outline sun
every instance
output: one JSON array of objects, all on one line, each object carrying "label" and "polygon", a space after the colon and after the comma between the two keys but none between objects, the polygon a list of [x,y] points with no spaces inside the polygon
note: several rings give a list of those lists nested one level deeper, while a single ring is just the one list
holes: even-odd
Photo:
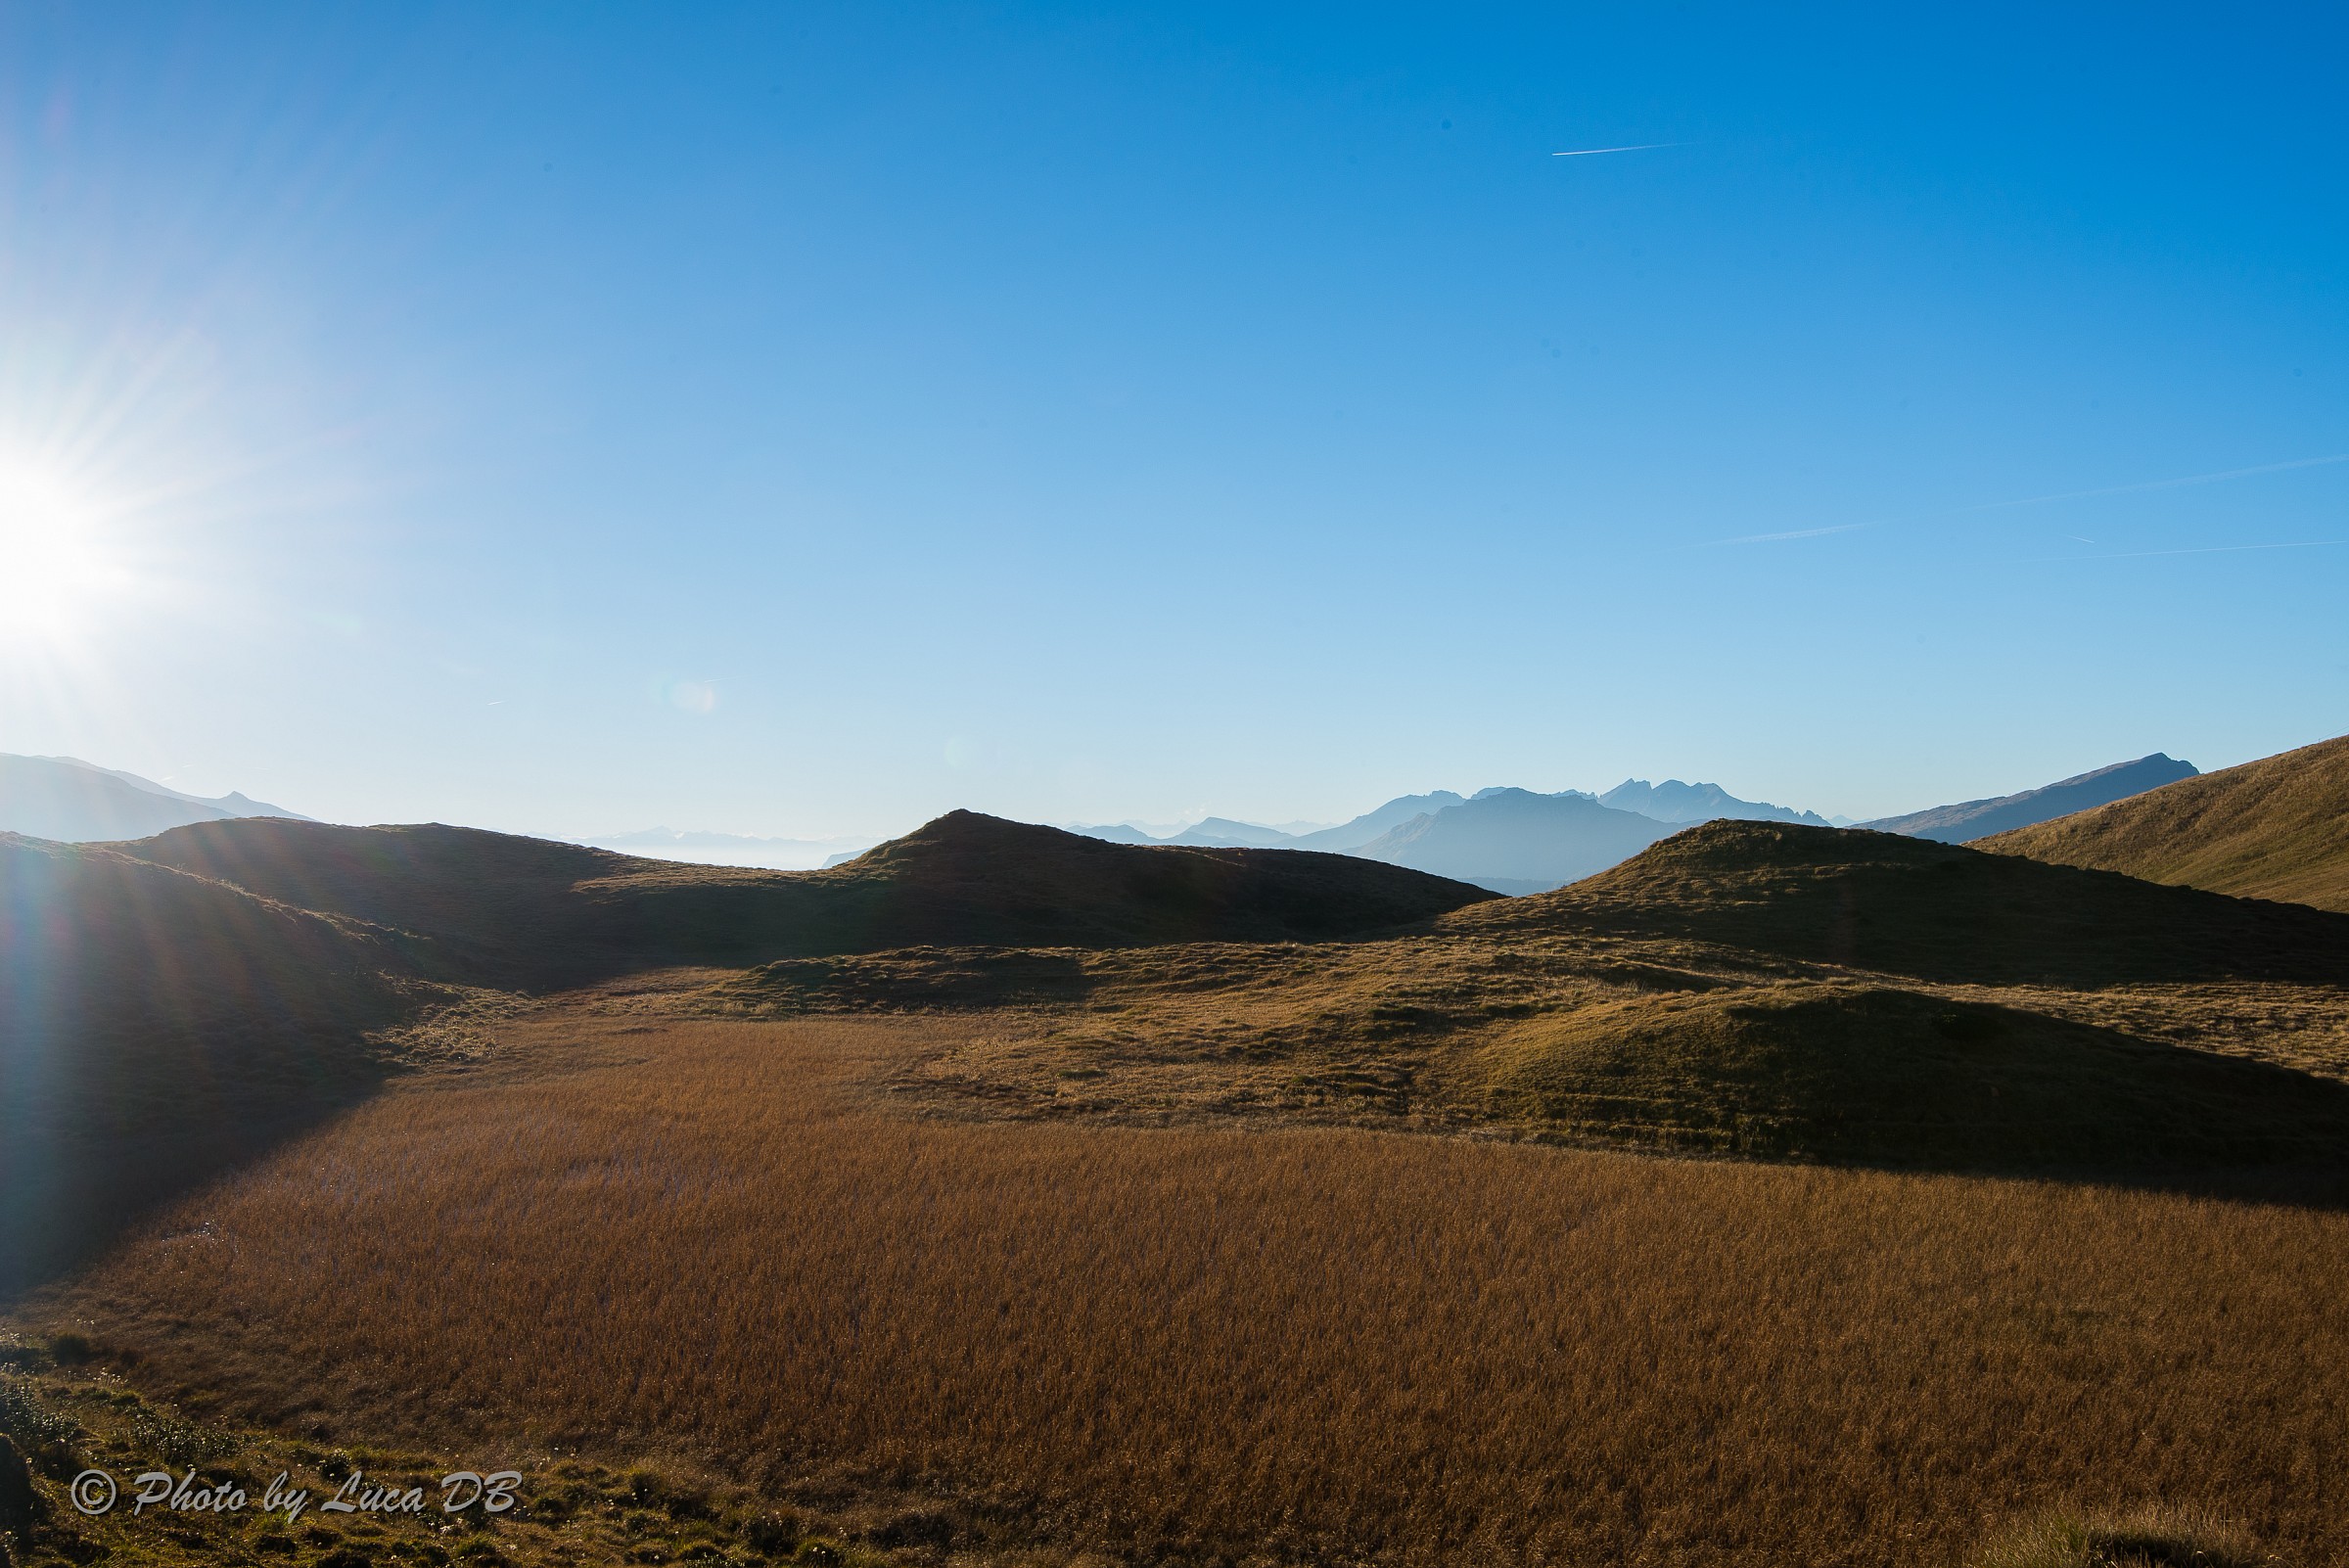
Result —
[{"label": "sun", "polygon": [[0,460],[0,641],[55,641],[86,628],[90,616],[122,588],[125,573],[108,544],[105,510],[84,490],[53,471],[35,465]]}]

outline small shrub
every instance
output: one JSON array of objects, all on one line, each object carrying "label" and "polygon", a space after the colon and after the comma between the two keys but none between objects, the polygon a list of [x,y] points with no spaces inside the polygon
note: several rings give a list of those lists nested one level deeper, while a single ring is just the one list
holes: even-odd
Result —
[{"label": "small shrub", "polygon": [[2201,1513],[2155,1507],[2115,1515],[2050,1514],[2023,1525],[1988,1549],[1978,1560],[1980,1568],[2270,1568],[2276,1560],[2259,1553],[2234,1527]]},{"label": "small shrub", "polygon": [[98,1348],[90,1339],[80,1333],[69,1331],[51,1336],[49,1343],[49,1355],[59,1365],[75,1366],[85,1364],[98,1357]]},{"label": "small shrub", "polygon": [[917,1546],[949,1546],[953,1541],[956,1531],[950,1518],[937,1511],[917,1509],[898,1514],[873,1531],[870,1538],[874,1545],[887,1548]]},{"label": "small shrub", "polygon": [[9,1439],[0,1436],[0,1555],[7,1551],[6,1541],[11,1538],[21,1541],[28,1538],[40,1510],[39,1503],[24,1458]]},{"label": "small shrub", "polygon": [[81,1428],[70,1419],[50,1410],[35,1398],[28,1387],[13,1381],[0,1380],[0,1432],[15,1440],[28,1453],[51,1445],[69,1445],[81,1435]]},{"label": "small shrub", "polygon": [[847,1550],[839,1544],[825,1539],[810,1539],[801,1542],[792,1559],[806,1568],[842,1568],[847,1561]]},{"label": "small shrub", "polygon": [[753,1549],[764,1554],[778,1556],[787,1554],[798,1545],[800,1538],[800,1523],[796,1515],[788,1511],[772,1511],[758,1515],[747,1521],[743,1529],[744,1540]]},{"label": "small shrub", "polygon": [[141,1449],[181,1467],[207,1464],[233,1455],[242,1445],[231,1435],[198,1425],[156,1410],[142,1409],[131,1421],[131,1440]]}]

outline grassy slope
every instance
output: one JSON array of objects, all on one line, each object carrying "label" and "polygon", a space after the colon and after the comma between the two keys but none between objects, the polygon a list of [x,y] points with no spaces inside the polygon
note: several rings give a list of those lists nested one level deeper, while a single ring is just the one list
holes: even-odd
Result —
[{"label": "grassy slope", "polygon": [[2291,901],[2349,913],[2349,735],[2174,784],[2133,799],[1975,842],[1983,850],[2050,862],[2116,871],[2150,881],[2192,886],[2244,897]]}]

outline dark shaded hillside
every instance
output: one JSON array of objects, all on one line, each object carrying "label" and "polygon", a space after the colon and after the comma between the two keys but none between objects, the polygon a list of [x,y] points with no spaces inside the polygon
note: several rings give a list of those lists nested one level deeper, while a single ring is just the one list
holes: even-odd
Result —
[{"label": "dark shaded hillside", "polygon": [[1945,982],[2042,983],[2074,987],[2236,979],[2349,986],[2349,916],[2242,899],[1890,834],[1722,820],[1681,832],[1612,870],[1550,894],[1463,911],[1444,923],[1460,932],[1580,931],[1684,940]]},{"label": "dark shaded hillside", "polygon": [[2349,737],[2342,737],[2181,782],[2112,805],[1979,841],[1979,849],[2062,864],[2115,871],[2156,882],[2181,884],[2245,897],[2286,900],[2349,912]]},{"label": "dark shaded hillside", "polygon": [[124,853],[210,876],[295,904],[356,916],[431,939],[425,953],[445,972],[486,984],[531,987],[571,984],[630,969],[680,963],[734,964],[924,945],[1112,946],[1165,942],[1319,940],[1359,936],[1419,921],[1492,896],[1477,888],[1349,856],[1281,851],[1127,846],[957,810],[835,869],[798,873],[679,865],[553,843],[438,825],[361,829],[261,820],[200,824],[120,848]]},{"label": "dark shaded hillside", "polygon": [[0,1294],[21,1284],[133,1209],[364,1094],[381,1074],[360,1037],[406,1017],[418,997],[399,978],[411,956],[394,934],[302,910],[113,851],[0,835]]},{"label": "dark shaded hillside", "polygon": [[417,950],[435,970],[486,984],[536,986],[608,972],[627,941],[626,926],[578,890],[587,884],[635,870],[673,870],[714,884],[778,874],[679,866],[574,845],[436,824],[361,828],[259,818],[195,824],[116,847],[124,854],[217,880],[302,908],[357,918],[431,939]]},{"label": "dark shaded hillside", "polygon": [[1342,854],[1283,850],[1122,846],[957,810],[831,871],[809,874],[833,899],[823,929],[808,931],[805,952],[842,952],[920,945],[973,945],[1111,946],[1199,941],[1319,941],[1362,936],[1418,922],[1495,896],[1461,882]]}]

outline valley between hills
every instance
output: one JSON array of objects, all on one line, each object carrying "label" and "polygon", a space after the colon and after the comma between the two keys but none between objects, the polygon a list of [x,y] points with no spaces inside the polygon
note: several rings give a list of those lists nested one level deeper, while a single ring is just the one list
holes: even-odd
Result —
[{"label": "valley between hills", "polygon": [[[1075,1563],[1987,1563],[2034,1528],[2191,1536],[2207,1561],[2320,1563],[2349,1557],[2349,1358],[2337,1307],[2349,1270],[2349,912],[2327,907],[2349,755],[2337,741],[1972,845],[1790,822],[1702,822],[1560,891],[1518,899],[1372,860],[1288,850],[1120,845],[957,811],[836,869],[796,874],[692,867],[447,827],[343,828],[283,817],[205,821],[115,845],[0,839],[8,1148],[6,1434],[28,1465],[10,1548],[23,1561]],[[61,1493],[80,1465],[161,1456],[241,1474],[512,1466],[529,1501],[504,1521],[82,1519]]]}]

